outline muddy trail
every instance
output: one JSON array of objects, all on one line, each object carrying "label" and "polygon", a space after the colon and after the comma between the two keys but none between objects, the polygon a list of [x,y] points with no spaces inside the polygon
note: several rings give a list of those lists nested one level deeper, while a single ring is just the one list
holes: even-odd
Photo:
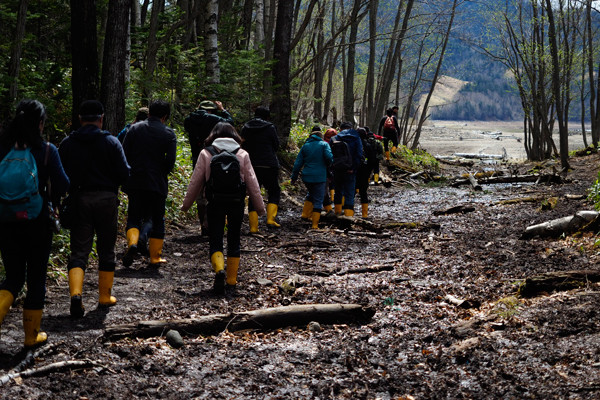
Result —
[{"label": "muddy trail", "polygon": [[[40,369],[37,375],[15,378],[0,386],[1,399],[120,399],[143,398],[188,399],[339,399],[596,398],[600,397],[600,290],[592,282],[577,289],[524,298],[515,295],[523,278],[548,271],[598,269],[593,235],[524,240],[519,239],[525,227],[594,207],[583,196],[597,177],[599,156],[572,158],[572,169],[565,184],[518,184],[484,185],[483,191],[447,185],[428,186],[394,179],[390,187],[371,186],[370,223],[387,227],[377,232],[362,224],[342,225],[324,218],[317,232],[300,219],[302,192],[288,194],[279,210],[279,230],[267,230],[261,219],[259,235],[249,235],[245,226],[237,293],[219,298],[211,293],[213,274],[209,265],[208,243],[197,225],[170,226],[163,253],[169,263],[158,269],[149,269],[141,257],[131,268],[117,267],[113,292],[119,303],[110,309],[97,308],[97,271],[93,264],[87,271],[84,288],[85,318],[70,320],[68,286],[64,277],[48,283],[47,303],[42,325],[50,341],[25,368]],[[305,324],[274,329],[227,330],[211,335],[183,334],[184,347],[173,348],[162,335],[105,340],[105,328],[137,321],[187,319],[289,305],[356,303],[376,311],[367,323]],[[3,323],[0,341],[1,376],[22,361],[21,303],[17,302]],[[499,201],[526,197],[559,198],[555,208],[541,211],[540,201],[501,205]],[[471,212],[444,215],[435,212],[459,205],[473,206]],[[443,175],[450,177],[465,172],[465,168],[443,166]],[[285,291],[280,286],[292,276],[296,289]],[[517,165],[514,172],[525,173],[532,165]],[[83,366],[67,366],[71,361],[87,361]],[[460,307],[452,299],[468,300]],[[118,244],[121,255],[126,244]]]}]

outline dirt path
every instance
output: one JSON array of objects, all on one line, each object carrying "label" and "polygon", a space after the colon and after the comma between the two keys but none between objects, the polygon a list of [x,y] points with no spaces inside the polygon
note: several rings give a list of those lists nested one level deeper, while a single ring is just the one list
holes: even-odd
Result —
[{"label": "dirt path", "polygon": [[[571,183],[560,185],[519,185],[485,186],[483,192],[473,192],[466,188],[412,186],[372,187],[371,222],[420,222],[440,229],[389,230],[374,239],[341,230],[323,223],[321,231],[310,231],[308,223],[299,221],[300,208],[288,199],[282,204],[279,219],[283,227],[276,231],[265,231],[260,235],[243,235],[238,295],[218,298],[211,294],[212,273],[208,264],[208,244],[196,225],[180,229],[172,226],[163,253],[170,263],[159,269],[148,269],[140,259],[129,269],[118,266],[114,291],[119,303],[108,311],[96,308],[96,269],[91,267],[84,288],[87,316],[75,322],[68,317],[68,287],[64,278],[49,282],[46,313],[42,324],[56,348],[34,360],[36,367],[60,361],[90,359],[100,367],[54,372],[0,386],[0,398],[97,399],[163,398],[168,399],[273,399],[544,398],[597,398],[600,394],[600,320],[597,309],[600,293],[595,284],[578,290],[529,299],[513,298],[520,279],[539,272],[596,267],[597,259],[592,237],[523,241],[518,238],[526,226],[591,208],[585,200],[567,200],[566,194],[584,194],[596,177],[598,155],[572,160]],[[104,327],[141,320],[184,318],[273,307],[291,300],[291,304],[328,303],[358,303],[375,307],[376,313],[369,325],[322,325],[322,330],[309,330],[304,326],[267,331],[226,332],[210,337],[184,336],[185,346],[174,350],[162,337],[102,342]],[[20,359],[22,303],[15,306],[4,322],[0,342],[0,362],[3,374]],[[292,296],[283,296],[276,286],[292,275],[307,270],[350,269],[385,263],[394,267],[391,271],[326,276],[301,275],[301,285]],[[528,196],[560,197],[555,210],[539,211],[539,203],[497,206],[499,200]],[[468,203],[476,209],[472,213],[436,216],[433,211]],[[462,309],[444,300],[449,295],[481,303],[480,308]],[[274,285],[259,285],[257,278],[269,279]],[[449,176],[462,171],[445,171]]]}]

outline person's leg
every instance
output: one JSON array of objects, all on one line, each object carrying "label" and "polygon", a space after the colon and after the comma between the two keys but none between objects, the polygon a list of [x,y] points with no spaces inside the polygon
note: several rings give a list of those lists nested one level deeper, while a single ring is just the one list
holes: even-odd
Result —
[{"label": "person's leg", "polygon": [[320,183],[315,183],[311,185],[312,197],[314,201],[314,206],[312,214],[312,229],[318,229],[318,224],[320,217],[321,212],[323,205],[323,200],[325,196],[326,186],[326,182],[318,182]]},{"label": "person's leg", "polygon": [[226,212],[224,205],[211,203],[209,201],[207,209],[209,232],[209,247],[210,261],[215,274],[215,279],[213,289],[216,294],[223,294],[225,287],[225,276],[223,246],[223,240],[225,224]]},{"label": "person's leg", "polygon": [[116,298],[112,295],[112,291],[116,261],[115,254],[115,246],[117,237],[118,223],[118,200],[117,195],[111,192],[98,192],[95,207],[95,218],[94,225],[96,228],[97,241],[96,245],[98,254],[98,266],[99,274],[98,278],[99,304],[103,306],[111,306],[116,304]]},{"label": "person's leg", "polygon": [[345,172],[335,171],[334,174],[334,185],[335,189],[334,198],[335,213],[339,215],[342,213],[342,199],[344,196],[344,179],[346,174]]},{"label": "person's leg", "polygon": [[26,271],[26,262],[23,256],[25,249],[24,244],[27,239],[19,230],[15,224],[6,224],[0,228],[0,251],[5,271],[5,279],[0,285],[0,326],[5,317],[24,284]]},{"label": "person's leg", "polygon": [[122,262],[125,267],[129,267],[133,262],[134,258],[138,251],[138,244],[140,236],[140,228],[142,220],[142,209],[144,206],[145,202],[141,193],[139,192],[130,192],[128,195],[128,210],[126,230],[127,243],[128,247],[122,259]]},{"label": "person's leg", "polygon": [[268,195],[267,208],[267,225],[273,227],[280,227],[280,224],[275,221],[275,217],[276,217],[280,200],[280,193],[281,191],[279,183],[279,168],[266,168],[263,172],[263,179],[262,183],[266,190]]},{"label": "person's leg", "polygon": [[152,223],[152,228],[149,235],[149,242],[150,264],[156,266],[167,262],[165,259],[161,257],[164,242],[165,230],[165,224],[164,219],[166,199],[165,197],[157,193],[148,193],[149,205],[149,212]]},{"label": "person's leg", "polygon": [[243,205],[233,205],[228,207],[227,208],[227,221],[228,225],[227,236],[227,259],[226,282],[228,285],[232,286],[237,284],[237,277],[240,259],[241,249],[240,240],[240,236],[243,214]]},{"label": "person's leg", "polygon": [[354,216],[354,198],[356,194],[356,173],[351,174],[347,173],[344,176],[343,189],[345,201],[343,207],[344,211],[344,215],[349,216]]}]

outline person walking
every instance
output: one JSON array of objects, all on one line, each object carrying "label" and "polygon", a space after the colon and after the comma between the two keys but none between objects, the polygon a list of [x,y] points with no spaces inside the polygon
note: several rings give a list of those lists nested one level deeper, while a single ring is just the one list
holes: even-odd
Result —
[{"label": "person walking", "polygon": [[[324,209],[327,213],[332,212],[333,207],[334,203],[333,201],[334,195],[334,178],[333,169],[330,164],[327,169],[327,182],[324,200],[323,205]],[[327,128],[322,139],[329,144],[331,143],[331,138],[337,135],[337,131],[333,128]]]},{"label": "person walking", "polygon": [[117,135],[117,137],[121,144],[122,144],[127,133],[130,127],[134,124],[138,122],[146,120],[148,117],[149,109],[146,107],[142,107],[140,108],[139,108],[135,118],[133,122],[126,125]]},{"label": "person walking", "polygon": [[70,241],[71,255],[68,264],[69,287],[71,299],[70,313],[73,318],[83,317],[85,310],[82,298],[82,291],[85,271],[95,235],[99,274],[98,278],[99,304],[103,306],[113,306],[117,300],[111,293],[113,284],[116,261],[115,248],[118,226],[118,191],[120,186],[127,182],[130,169],[121,145],[117,138],[106,131],[102,130],[104,111],[103,104],[95,100],[86,100],[81,105],[79,111],[80,128],[73,132],[61,142],[58,151],[66,173],[71,181],[69,193],[74,205],[74,219],[70,233]]},{"label": "person walking", "polygon": [[[195,168],[196,163],[200,153],[205,145],[205,141],[208,137],[217,123],[221,122],[225,123],[234,124],[233,118],[220,101],[203,100],[199,105],[198,109],[194,111],[184,119],[184,127],[188,135],[192,156],[192,168]],[[206,209],[207,200],[204,198],[200,198],[196,201],[199,220],[201,224],[202,236],[206,235],[208,231]]]},{"label": "person walking", "polygon": [[[198,196],[204,194],[207,199],[210,262],[215,274],[213,289],[216,294],[220,295],[225,293],[226,288],[235,289],[240,261],[240,235],[245,203],[246,193],[258,215],[265,215],[265,209],[258,182],[251,163],[248,153],[240,147],[242,140],[232,125],[227,123],[218,123],[205,142],[205,148],[201,151],[190,181],[181,209],[187,212]],[[223,241],[226,221],[227,223],[227,266],[225,270],[224,248]],[[236,174],[231,174],[227,171],[236,171]]]},{"label": "person walking", "polygon": [[[276,153],[279,149],[279,140],[276,128],[273,123],[269,122],[270,116],[270,112],[268,108],[260,106],[255,109],[255,117],[246,123],[243,127],[240,133],[243,140],[242,148],[248,152],[255,173],[260,186],[264,187],[267,193],[267,226],[279,228],[280,224],[276,222],[275,218],[277,214],[280,198],[281,191],[279,181],[279,173],[280,165]],[[258,232],[258,215],[251,202],[248,206],[248,213],[251,234]]]},{"label": "person walking", "polygon": [[[30,219],[33,215],[21,214],[11,218],[2,213],[3,217],[0,221],[0,251],[5,272],[5,279],[0,285],[0,326],[13,302],[26,282],[27,290],[23,306],[23,327],[25,335],[24,346],[31,347],[47,342],[47,334],[40,329],[45,299],[47,266],[51,247],[53,233],[49,217],[49,203],[58,204],[61,197],[68,190],[69,180],[64,171],[56,148],[53,144],[45,142],[41,136],[47,117],[45,107],[38,100],[23,100],[17,105],[15,117],[0,135],[0,156],[3,161],[0,166],[3,175],[0,179],[0,192],[4,195],[5,189],[11,189],[15,175],[10,176],[4,166],[4,161],[9,162],[8,158],[15,156],[22,157],[27,155],[27,164],[37,170],[37,180],[35,184],[41,197],[35,206],[38,216]],[[16,157],[11,159],[12,164]]]},{"label": "person walking", "polygon": [[164,124],[170,116],[170,104],[164,101],[158,100],[150,103],[148,119],[131,126],[123,144],[124,153],[131,168],[131,173],[128,181],[122,190],[127,194],[129,199],[126,232],[128,247],[122,259],[123,266],[129,267],[138,251],[140,234],[144,221],[151,220],[151,227],[148,237],[148,247],[151,266],[159,266],[167,261],[161,257],[164,242],[165,230],[164,216],[166,200],[168,192],[168,176],[175,164],[177,143],[174,131]]},{"label": "person walking", "polygon": [[333,160],[333,155],[330,146],[323,139],[321,131],[313,128],[312,132],[300,150],[294,164],[290,180],[293,185],[302,171],[302,180],[307,188],[308,192],[305,198],[305,203],[303,211],[303,217],[311,213],[312,229],[318,229],[318,222],[319,222],[327,185],[327,169]]},{"label": "person walking", "polygon": [[391,140],[392,144],[391,152],[395,154],[399,141],[399,132],[400,132],[397,119],[392,109],[388,109],[385,116],[381,119],[378,128],[378,134],[383,136],[385,157],[388,162],[390,159],[390,152],[389,143]]},{"label": "person walking", "polygon": [[369,138],[368,129],[367,127],[357,129],[362,142],[364,159],[359,166],[357,175],[356,176],[356,186],[360,197],[362,216],[364,218],[368,218],[368,208],[370,201],[368,193],[370,178],[371,174],[378,162],[377,145],[376,141],[373,137],[371,142]]},{"label": "person walking", "polygon": [[[347,122],[343,122],[340,127],[342,131],[333,138],[333,141],[342,141],[347,145],[350,158],[350,168],[334,169],[334,184],[335,188],[334,201],[335,213],[339,215],[343,212],[345,216],[354,216],[354,203],[356,183],[356,176],[360,165],[363,159],[363,146],[359,135],[357,131],[353,129],[351,123]],[[334,142],[331,146],[337,146]],[[337,163],[334,158],[334,165]]]}]

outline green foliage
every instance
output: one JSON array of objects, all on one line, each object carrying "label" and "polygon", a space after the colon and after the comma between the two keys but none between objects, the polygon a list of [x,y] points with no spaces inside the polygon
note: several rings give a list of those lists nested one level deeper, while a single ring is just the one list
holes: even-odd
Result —
[{"label": "green foliage", "polygon": [[599,171],[598,177],[594,183],[589,190],[588,196],[588,200],[592,201],[596,210],[600,210],[600,173]]},{"label": "green foliage", "polygon": [[439,162],[435,158],[425,151],[420,149],[413,150],[403,145],[398,145],[397,156],[406,162],[412,167],[416,169],[425,169],[439,170]]}]

